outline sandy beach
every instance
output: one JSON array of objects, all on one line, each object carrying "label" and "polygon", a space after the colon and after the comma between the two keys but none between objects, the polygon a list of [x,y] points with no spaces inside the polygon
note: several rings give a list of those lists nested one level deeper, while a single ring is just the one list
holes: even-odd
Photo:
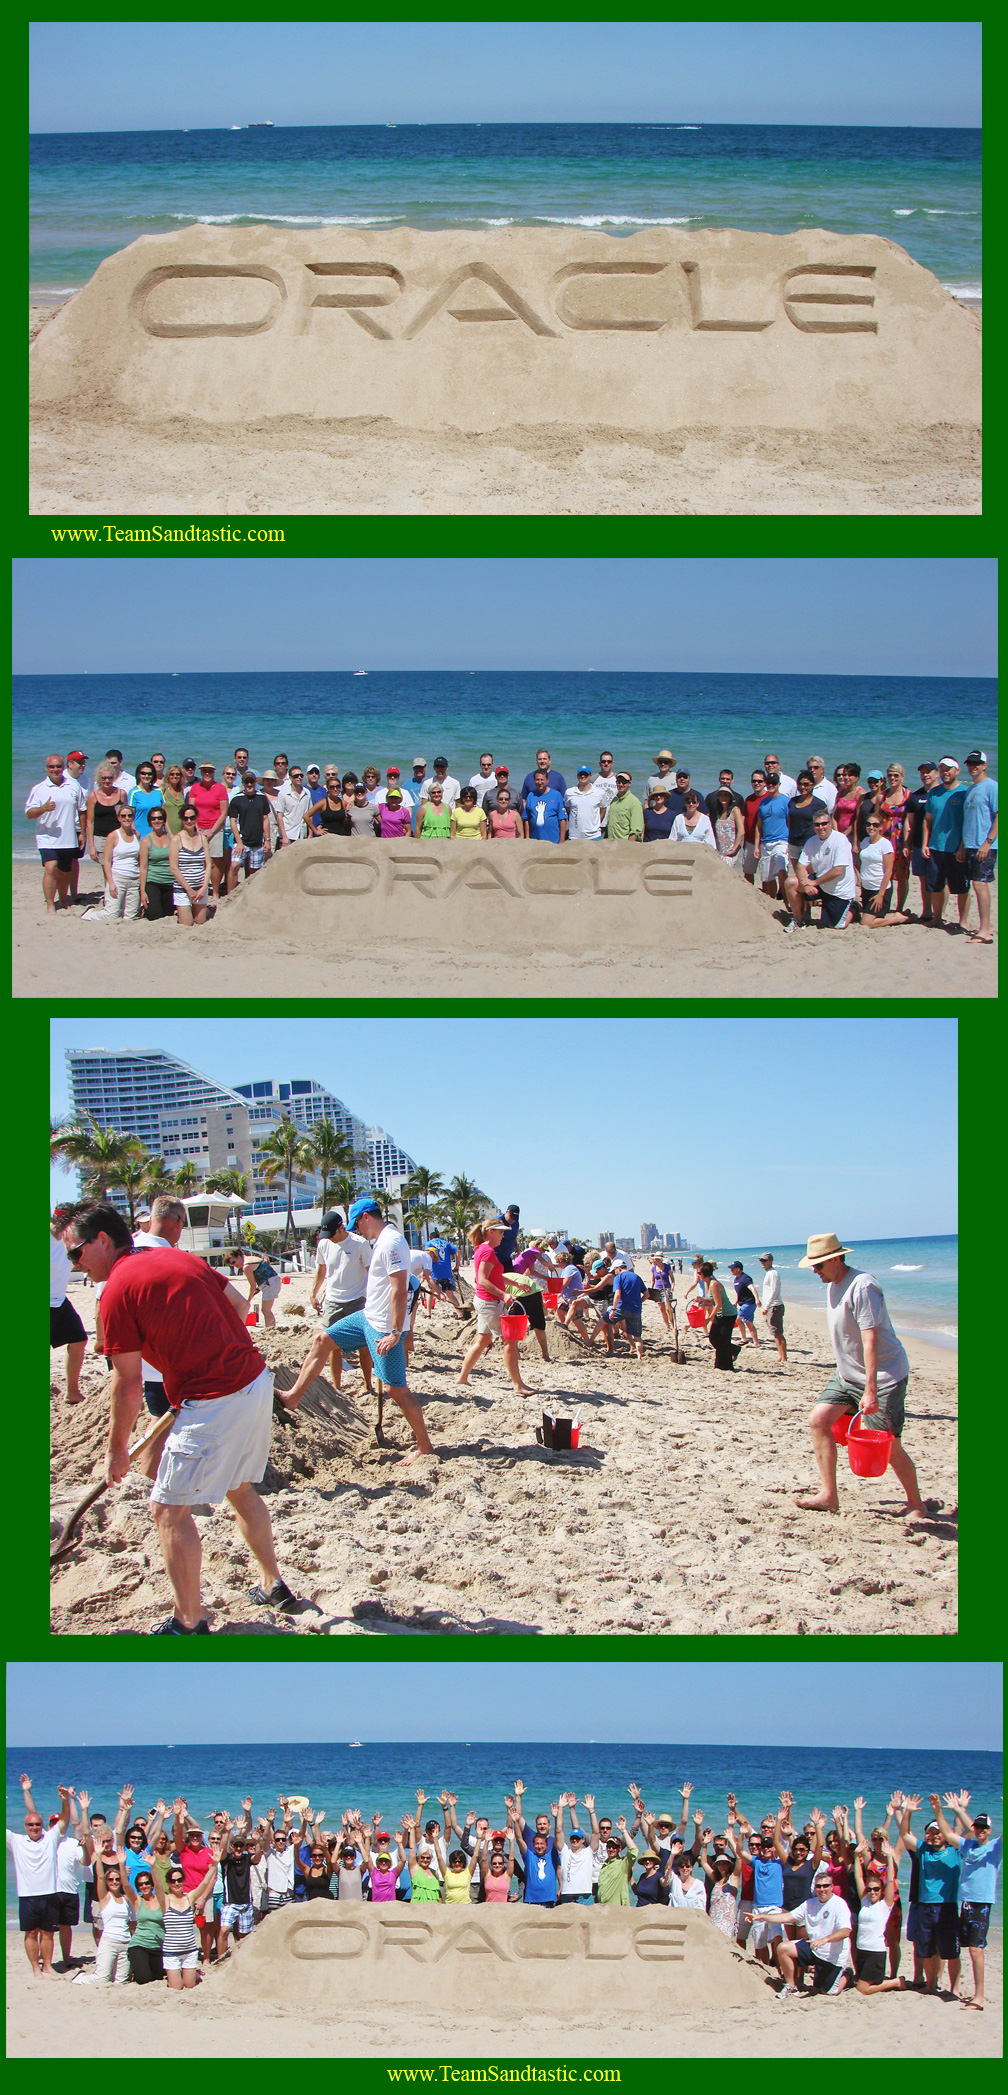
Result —
[{"label": "sandy beach", "polygon": [[[923,1496],[945,1502],[942,1514],[906,1529],[894,1480],[855,1481],[841,1455],[841,1517],[800,1512],[791,1495],[816,1481],[806,1415],[834,1367],[822,1313],[788,1311],[789,1361],[781,1368],[771,1347],[744,1354],[732,1381],[717,1372],[704,1335],[689,1335],[686,1364],[677,1366],[656,1308],[646,1303],[644,1363],[619,1346],[611,1361],[550,1322],[548,1365],[528,1338],[519,1355],[536,1398],[517,1397],[496,1346],[462,1392],[453,1385],[470,1331],[443,1308],[419,1322],[411,1384],[423,1400],[436,1459],[399,1467],[408,1432],[390,1403],[386,1410],[387,1449],[374,1442],[375,1405],[355,1372],[325,1410],[275,1422],[266,1484],[282,1570],[311,1608],[292,1618],[272,1616],[248,1602],[249,1562],[227,1510],[198,1514],[204,1549],[204,1598],[213,1630],[233,1635],[591,1633],[954,1634],[957,1626],[957,1355],[911,1339],[905,1342],[912,1365],[905,1443],[918,1468]],[[168,1591],[151,1527],[145,1480],[132,1476],[98,1502],[52,1582],[52,1628],[57,1633],[149,1633],[166,1616]],[[52,1537],[99,1473],[107,1418],[106,1369],[86,1356],[83,1403],[70,1412],[54,1375],[52,1410]],[[307,1275],[282,1289],[279,1327],[256,1335],[268,1364],[294,1378],[315,1328]],[[581,1446],[564,1456],[540,1449],[533,1433],[543,1409],[582,1416]],[[70,1296],[91,1328],[94,1295],[76,1282]]]},{"label": "sandy beach", "polygon": [[[951,928],[940,935],[915,923],[878,933],[855,926],[841,935],[812,929],[794,937],[747,938],[731,931],[730,921],[708,943],[682,949],[624,950],[601,966],[561,950],[563,927],[554,910],[539,939],[531,937],[527,919],[505,938],[499,913],[470,928],[464,906],[454,906],[440,926],[438,941],[383,937],[380,987],[375,983],[374,946],[368,937],[355,942],[345,921],[327,946],[298,928],[286,909],[268,937],[243,925],[240,909],[228,907],[203,927],[184,933],[174,922],[121,924],[81,920],[84,907],[102,902],[96,870],[85,860],[79,904],[69,912],[46,916],[37,865],[13,861],[14,996],[76,998],[94,994],[97,980],[115,988],[117,971],[135,996],[163,996],[166,966],[176,967],[184,944],[187,995],[191,998],[259,995],[267,972],[271,994],[301,996],[309,968],[314,996],[387,997],[485,994],[492,980],[497,993],[515,998],[596,996],[607,991],[633,997],[708,995],[805,998],[894,997],[990,997],[997,994],[996,946],[980,947]],[[466,963],[474,963],[470,992]],[[772,924],[774,904],[764,903]],[[996,890],[992,921],[997,931]]]},{"label": "sandy beach", "polygon": [[[1001,2055],[1003,1947],[1001,1934],[992,1935],[986,1961],[987,2008],[981,2016],[945,1998],[926,1999],[911,1991],[868,2000],[849,1991],[835,2002],[780,1998],[750,1962],[742,1973],[752,1997],[750,2005],[670,2014],[649,1984],[646,2012],[639,2001],[617,2004],[606,1987],[596,2015],[543,2015],[522,2004],[519,2032],[513,2019],[471,2013],[448,1995],[427,2011],[345,2018],[337,2001],[325,2008],[275,1997],[238,2005],[227,1997],[226,1974],[213,1970],[193,1994],[169,1995],[165,1987],[75,1987],[68,1976],[50,1983],[32,1982],[18,1936],[8,1933],[8,2056],[26,2058],[191,2056],[204,2059],[319,2057],[490,2059],[513,2065],[529,2059],[697,2057],[710,2058],[993,2058]],[[76,1930],[73,1949],[88,1970],[93,1949],[88,1931]]]}]

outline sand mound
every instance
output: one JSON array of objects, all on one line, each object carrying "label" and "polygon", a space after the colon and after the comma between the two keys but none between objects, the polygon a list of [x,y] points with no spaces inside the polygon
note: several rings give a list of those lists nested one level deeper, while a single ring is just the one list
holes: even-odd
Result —
[{"label": "sand mound", "polygon": [[44,327],[31,349],[34,399],[39,406],[71,405],[90,415],[242,426],[300,421],[487,432],[516,427],[660,432],[703,427],[817,431],[862,426],[885,430],[979,423],[979,326],[928,272],[887,239],[810,230],[784,237],[741,231],[656,228],[625,238],[561,228],[375,232],[194,226],[140,239],[102,263],[90,282]]},{"label": "sand mound", "polygon": [[721,1937],[705,1915],[661,1907],[536,1910],[522,1905],[466,1907],[352,1905],[314,1901],[309,1908],[287,1907],[263,1922],[216,1982],[221,1992],[240,2002],[279,1994],[293,2006],[332,1999],[335,1988],[343,2006],[373,2011],[421,2008],[429,2002],[432,1983],[463,1991],[473,2012],[513,2011],[519,1989],[523,2012],[585,2013],[597,2006],[601,1977],[609,2006],[634,2017],[643,1985],[652,2005],[710,2010],[747,2008],[765,1995],[766,1979]]},{"label": "sand mound", "polygon": [[342,951],[381,947],[391,938],[423,939],[452,909],[460,958],[505,953],[520,965],[530,951],[561,942],[570,956],[595,956],[603,949],[676,951],[709,946],[725,939],[772,944],[782,936],[772,900],[755,891],[708,846],[571,843],[551,850],[529,840],[475,851],[451,841],[423,845],[326,837],[287,847],[225,901],[207,932],[211,940],[237,929],[250,938],[297,937],[321,948],[337,938]]}]

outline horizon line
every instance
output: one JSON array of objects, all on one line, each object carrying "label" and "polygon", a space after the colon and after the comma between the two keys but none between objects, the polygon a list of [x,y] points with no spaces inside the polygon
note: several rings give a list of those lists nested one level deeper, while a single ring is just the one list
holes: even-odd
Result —
[{"label": "horizon line", "polygon": [[[645,676],[703,676],[848,679],[861,681],[872,676],[886,681],[941,682],[998,682],[997,672],[946,672],[942,674],[886,671],[738,669],[664,669],[597,666],[560,669],[553,667],[483,667],[475,669],[429,665],[369,668],[367,675],[396,675],[579,676],[590,675]],[[279,665],[264,669],[238,665],[229,669],[187,669],[171,672],[163,669],[141,668],[132,669],[14,670],[13,677],[73,677],[85,675],[118,676],[197,676],[356,675],[356,669],[331,666],[293,669]]]},{"label": "horizon line", "polygon": [[[713,1747],[782,1752],[855,1752],[891,1754],[895,1752],[986,1752],[998,1757],[1004,1747],[980,1747],[949,1744],[882,1746],[859,1743],[836,1747],[820,1742],[757,1741],[737,1740],[674,1741],[666,1745],[664,1741],[591,1739],[480,1739],[469,1742],[452,1739],[412,1740],[405,1737],[354,1742],[362,1748],[410,1745],[421,1751],[428,1747],[458,1745],[464,1750],[473,1746],[583,1746],[587,1745],[616,1746],[630,1750],[641,1748],[697,1752]],[[291,1750],[299,1746],[331,1746],[350,1751],[352,1742],[327,1738],[281,1740],[258,1740],[190,1739],[179,1742],[153,1741],[96,1741],[46,1747],[8,1744],[7,1753],[45,1750],[64,1751],[108,1749],[120,1751],[179,1750],[179,1745],[233,1746],[234,1750],[266,1746]],[[721,1665],[718,1660],[691,1662]]]}]

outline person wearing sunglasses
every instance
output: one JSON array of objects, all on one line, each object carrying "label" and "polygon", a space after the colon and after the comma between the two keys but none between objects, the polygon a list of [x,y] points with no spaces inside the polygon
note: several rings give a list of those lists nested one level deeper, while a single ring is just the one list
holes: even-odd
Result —
[{"label": "person wearing sunglasses", "polygon": [[137,835],[134,808],[124,801],[117,808],[117,828],[105,838],[102,862],[105,885],[104,899],[100,909],[90,908],[84,912],[85,919],[101,919],[119,921],[133,921],[140,915],[140,841]]},{"label": "person wearing sunglasses", "polygon": [[220,1862],[219,1841],[212,1835],[209,1845],[211,1860],[199,1883],[187,1891],[185,1873],[180,1863],[170,1865],[164,1907],[164,1936],[162,1954],[164,1973],[171,1990],[189,1990],[195,1988],[200,1960],[200,1950],[196,1928],[196,1913],[212,1895]]}]

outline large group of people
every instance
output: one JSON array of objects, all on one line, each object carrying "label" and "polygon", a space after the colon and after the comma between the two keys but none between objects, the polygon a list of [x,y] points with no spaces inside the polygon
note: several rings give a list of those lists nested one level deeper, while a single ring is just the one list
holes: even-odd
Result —
[{"label": "large group of people", "polygon": [[[921,760],[918,787],[910,791],[900,762],[867,772],[854,760],[836,765],[830,779],[822,756],[812,755],[793,778],[771,750],[741,793],[730,767],[721,767],[716,787],[703,794],[668,747],[657,752],[654,771],[639,788],[609,750],[579,765],[570,784],[543,747],[523,778],[485,750],[468,780],[452,774],[447,757],[416,758],[407,777],[397,764],[342,771],[335,762],[292,762],[284,751],[259,772],[250,766],[248,749],[239,746],[218,775],[216,759],[170,761],[158,750],[126,770],[121,750],[110,749],[89,777],[83,750],[46,758],[46,776],[29,793],[25,814],[35,825],[47,909],[73,906],[84,857],[102,867],[103,903],[87,913],[120,921],[171,916],[184,926],[201,925],[218,899],[288,845],[328,837],[412,840],[684,843],[705,844],[742,877],[782,903],[788,933],[809,925],[815,907],[822,927],[841,929],[856,921],[876,929],[915,920],[908,903],[912,879],[919,885],[919,923],[941,928],[949,896],[956,900],[956,929],[990,944],[990,896],[997,860],[997,787],[979,747],[959,759]],[[970,895],[975,896],[977,923],[969,925]]]},{"label": "large group of people", "polygon": [[[514,1390],[524,1398],[538,1395],[525,1376],[518,1346],[529,1335],[548,1362],[551,1319],[575,1335],[587,1358],[622,1339],[631,1357],[642,1358],[644,1302],[650,1298],[673,1345],[663,1352],[672,1376],[682,1360],[673,1261],[655,1252],[648,1280],[610,1239],[596,1254],[554,1236],[526,1243],[517,1204],[473,1227],[472,1303],[462,1303],[456,1249],[442,1238],[414,1248],[370,1193],[323,1217],[311,1296],[321,1320],[293,1383],[274,1396],[273,1377],[250,1329],[249,1302],[269,1308],[281,1283],[269,1260],[237,1251],[224,1271],[177,1247],[186,1218],[181,1200],[158,1195],[145,1229],[135,1233],[110,1203],[88,1201],[56,1211],[51,1224],[51,1346],[68,1350],[68,1400],[79,1398],[85,1329],[67,1294],[71,1272],[91,1282],[98,1293],[95,1342],[109,1369],[109,1427],[104,1474],[109,1485],[123,1480],[133,1462],[151,1481],[151,1509],[175,1605],[158,1634],[209,1635],[201,1594],[201,1541],[192,1508],[227,1500],[260,1575],[249,1594],[255,1605],[283,1614],[302,1608],[278,1565],[268,1507],[258,1491],[269,1457],[274,1402],[293,1413],[319,1376],[328,1373],[339,1388],[345,1358],[360,1362],[366,1388],[378,1396],[377,1440],[382,1445],[385,1400],[396,1405],[412,1437],[402,1463],[435,1456],[421,1400],[408,1381],[418,1314],[439,1299],[475,1325],[455,1382],[463,1391],[489,1351],[499,1343]],[[909,1363],[876,1278],[849,1263],[850,1252],[832,1232],[811,1236],[801,1265],[814,1272],[826,1291],[826,1316],[836,1367],[810,1414],[810,1431],[821,1485],[795,1498],[805,1512],[839,1514],[837,1447],[855,1421],[884,1440],[884,1461],[903,1490],[906,1522],[929,1519],[942,1510],[940,1500],[922,1498],[916,1469],[902,1442]],[[713,1350],[715,1367],[732,1373],[743,1346],[759,1346],[755,1319],[759,1308],[776,1372],[788,1361],[780,1274],[766,1251],[758,1304],[753,1280],[737,1259],[726,1284],[712,1260],[696,1254],[687,1280],[683,1326]],[[131,1446],[131,1435],[144,1409],[154,1426]]]},{"label": "large group of people", "polygon": [[[408,1810],[365,1816],[351,1805],[331,1817],[306,1796],[284,1795],[258,1814],[250,1793],[235,1811],[215,1810],[202,1823],[181,1795],[137,1812],[133,1784],[123,1783],[111,1824],[85,1791],[59,1785],[59,1809],[44,1822],[26,1773],[24,1832],[6,1832],[17,1878],[21,1927],[32,1975],[54,1978],[57,1939],[62,1972],[92,1985],[165,1982],[177,1991],[194,1987],[202,1969],[234,1952],[260,1921],[292,1902],[515,1904],[553,1910],[572,1904],[686,1908],[703,1916],[731,1942],[747,1946],[785,1992],[836,1997],[849,1986],[868,1996],[911,1985],[935,1996],[945,1967],[948,1994],[974,2010],[984,2006],[984,1954],[1004,1844],[966,1791],[930,1795],[930,1815],[919,1834],[911,1825],[923,1798],[894,1790],[880,1824],[866,1828],[864,1797],[798,1818],[790,1789],[755,1825],[728,1792],[720,1829],[683,1781],[676,1811],[649,1808],[636,1781],[628,1784],[633,1816],[599,1814],[594,1794],[559,1793],[547,1810],[526,1818],[524,1781],[517,1777],[490,1816],[471,1808],[460,1819],[458,1793],[442,1790],[434,1801],[420,1785]],[[96,1947],[92,1971],[74,1954],[73,1928],[91,1924]],[[970,1997],[960,1994],[963,1951],[973,1969]],[[913,1978],[901,1972],[904,1937],[913,1954]]]}]

